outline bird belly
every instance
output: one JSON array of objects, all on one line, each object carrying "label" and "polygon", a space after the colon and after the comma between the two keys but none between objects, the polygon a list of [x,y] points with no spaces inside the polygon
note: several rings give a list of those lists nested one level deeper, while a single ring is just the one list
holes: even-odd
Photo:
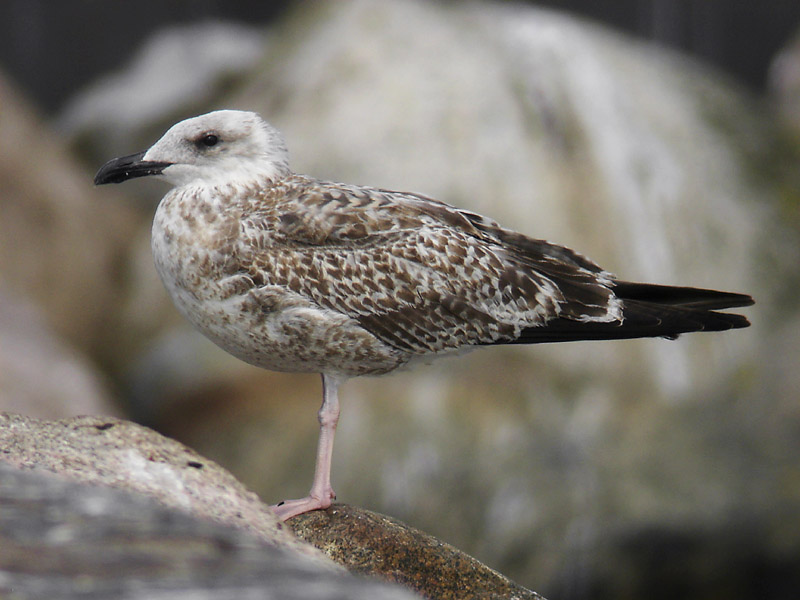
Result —
[{"label": "bird belly", "polygon": [[265,286],[249,290],[246,294],[207,300],[201,306],[184,304],[186,317],[210,339],[230,353],[251,364],[272,370],[286,371],[334,373],[347,376],[384,373],[393,370],[405,362],[405,358],[370,334],[345,315],[322,309],[295,293],[277,286]]}]

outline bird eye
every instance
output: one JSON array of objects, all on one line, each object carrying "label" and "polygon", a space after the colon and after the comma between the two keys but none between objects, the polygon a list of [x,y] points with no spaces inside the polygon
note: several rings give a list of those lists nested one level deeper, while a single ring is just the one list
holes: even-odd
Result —
[{"label": "bird eye", "polygon": [[199,141],[203,146],[208,147],[213,147],[220,141],[217,135],[209,133],[201,137]]}]

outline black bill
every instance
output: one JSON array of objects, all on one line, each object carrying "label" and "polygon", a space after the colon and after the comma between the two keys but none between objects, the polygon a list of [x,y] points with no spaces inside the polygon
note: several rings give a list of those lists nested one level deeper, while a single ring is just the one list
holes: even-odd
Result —
[{"label": "black bill", "polygon": [[142,160],[145,152],[138,153],[113,159],[104,164],[98,171],[94,179],[95,185],[111,183],[120,183],[133,178],[145,176],[161,174],[164,169],[173,163],[165,162],[148,161]]}]

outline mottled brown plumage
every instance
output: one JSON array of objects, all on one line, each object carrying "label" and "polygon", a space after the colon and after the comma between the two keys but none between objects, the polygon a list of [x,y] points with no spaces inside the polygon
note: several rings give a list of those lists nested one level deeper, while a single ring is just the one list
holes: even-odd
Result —
[{"label": "mottled brown plumage", "polygon": [[146,152],[108,162],[97,174],[96,183],[116,182],[142,175],[160,175],[176,186],[160,203],[154,219],[152,244],[157,268],[178,309],[202,332],[227,351],[252,364],[273,370],[322,372],[325,398],[320,414],[321,435],[314,486],[308,498],[279,505],[276,510],[284,518],[330,504],[333,495],[329,478],[333,434],[338,416],[337,387],[342,380],[352,376],[387,373],[417,360],[482,345],[659,336],[673,338],[683,332],[747,327],[746,318],[716,310],[753,303],[748,296],[715,291],[621,282],[575,251],[505,229],[492,220],[419,195],[321,181],[291,173],[281,135],[253,113],[220,111],[178,123]]}]

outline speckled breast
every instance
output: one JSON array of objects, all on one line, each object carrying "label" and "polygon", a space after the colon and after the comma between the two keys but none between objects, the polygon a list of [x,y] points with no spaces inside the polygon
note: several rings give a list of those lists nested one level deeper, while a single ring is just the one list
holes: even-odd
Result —
[{"label": "speckled breast", "polygon": [[[409,358],[379,340],[346,315],[320,307],[311,300],[271,280],[268,272],[260,272],[256,278],[243,258],[252,255],[253,249],[240,229],[241,208],[234,204],[222,205],[216,197],[204,188],[179,188],[166,195],[157,209],[152,230],[152,248],[157,271],[179,311],[202,333],[229,353],[251,364],[272,370],[307,372],[323,372],[348,376],[385,373],[403,365]],[[270,264],[263,255],[272,249],[259,247],[260,264]]]}]

